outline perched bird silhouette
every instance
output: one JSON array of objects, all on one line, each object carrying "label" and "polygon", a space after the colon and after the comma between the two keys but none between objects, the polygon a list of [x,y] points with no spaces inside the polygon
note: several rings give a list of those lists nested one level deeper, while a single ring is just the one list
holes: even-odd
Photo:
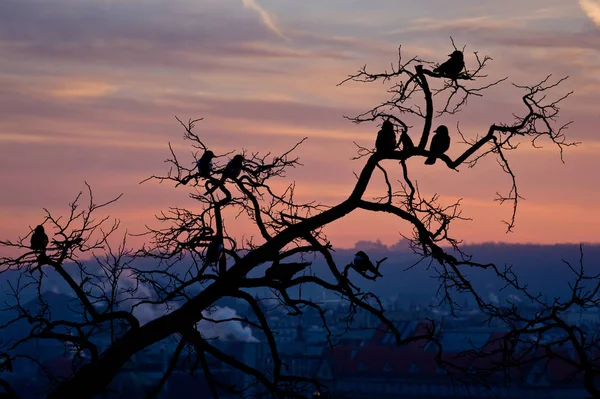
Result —
[{"label": "perched bird silhouette", "polygon": [[402,145],[402,149],[405,150],[411,149],[414,148],[414,145],[409,135],[404,131],[403,131],[400,136],[400,142]]},{"label": "perched bird silhouette", "polygon": [[300,272],[306,267],[312,264],[311,262],[297,262],[280,264],[277,260],[272,266],[268,268],[265,272],[265,277],[276,280],[279,280],[283,282],[290,281],[296,273]]},{"label": "perched bird silhouette", "polygon": [[377,135],[376,142],[376,152],[389,153],[394,151],[396,147],[396,138],[393,123],[388,119],[384,121],[380,130]]},{"label": "perched bird silhouette", "polygon": [[456,49],[452,54],[449,55],[450,59],[440,65],[433,70],[433,72],[438,73],[443,76],[450,78],[454,80],[458,78],[458,76],[464,68],[464,56],[462,52]]},{"label": "perched bird silhouette", "polygon": [[209,244],[206,251],[205,258],[205,264],[210,265],[218,263],[221,258],[223,254],[224,247],[222,241],[219,237],[215,237]]},{"label": "perched bird silhouette", "polygon": [[210,177],[212,170],[212,159],[216,156],[211,150],[207,150],[197,162],[198,174],[199,177],[206,178]]},{"label": "perched bird silhouette", "polygon": [[430,150],[431,155],[426,159],[425,164],[427,165],[431,165],[435,164],[437,158],[448,150],[450,146],[450,138],[448,129],[445,125],[441,125],[433,132],[437,133],[433,136],[430,146]]},{"label": "perched bird silhouette", "polygon": [[37,252],[44,254],[49,241],[48,237],[45,232],[43,225],[38,225],[35,229],[31,237],[30,241],[30,245],[31,249]]},{"label": "perched bird silhouette", "polygon": [[244,159],[242,155],[238,154],[239,155],[235,155],[233,159],[229,161],[223,173],[222,180],[223,181],[228,178],[232,179],[236,179],[241,173]]},{"label": "perched bird silhouette", "polygon": [[234,156],[234,158],[230,160],[226,166],[218,183],[210,189],[208,190],[207,194],[209,194],[216,190],[219,187],[223,186],[227,178],[236,179],[241,173],[243,167],[243,163],[244,159],[242,155],[239,154]]},{"label": "perched bird silhouette", "polygon": [[382,277],[382,274],[378,271],[377,267],[373,264],[364,251],[358,251],[355,255],[353,262],[349,266],[351,267],[359,273],[364,275],[369,271],[373,273],[377,277]]},{"label": "perched bird silhouette", "polygon": [[77,237],[77,238],[70,240],[58,241],[54,239],[53,238],[52,242],[60,251],[65,251],[69,250],[72,246],[76,245],[80,245],[83,241],[83,237]]}]

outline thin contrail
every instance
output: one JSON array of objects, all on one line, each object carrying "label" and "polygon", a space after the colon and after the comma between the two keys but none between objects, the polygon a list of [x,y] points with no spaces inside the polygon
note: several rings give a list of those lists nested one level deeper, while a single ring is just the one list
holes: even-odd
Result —
[{"label": "thin contrail", "polygon": [[268,11],[258,4],[256,0],[242,0],[244,6],[257,12],[265,26],[274,33],[285,40],[289,40],[283,33],[279,27],[278,27],[273,18]]}]

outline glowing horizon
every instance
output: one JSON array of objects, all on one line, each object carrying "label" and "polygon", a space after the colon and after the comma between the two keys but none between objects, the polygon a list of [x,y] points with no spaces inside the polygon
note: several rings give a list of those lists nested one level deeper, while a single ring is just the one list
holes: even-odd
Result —
[{"label": "glowing horizon", "polygon": [[[450,35],[459,47],[466,45],[467,67],[474,62],[473,50],[493,58],[487,71],[490,81],[506,76],[516,84],[536,84],[551,73],[555,80],[568,75],[570,79],[550,93],[554,98],[575,91],[562,105],[560,122],[575,121],[566,133],[568,141],[582,142],[581,146],[566,148],[562,165],[558,149],[543,141],[541,151],[524,144],[509,154],[522,195],[514,233],[507,234],[501,221],[510,217],[511,207],[493,202],[495,192],[510,190],[510,181],[491,157],[473,169],[462,166],[458,174],[439,165],[425,167],[420,157],[408,163],[426,196],[438,192],[445,204],[463,197],[463,215],[474,221],[454,223],[453,234],[469,243],[497,242],[542,244],[600,242],[600,186],[593,183],[594,170],[600,170],[600,139],[596,133],[600,99],[599,4],[598,0],[508,2],[480,1],[475,7],[467,0],[457,0],[450,6],[442,0],[428,0],[420,3],[380,0],[377,7],[333,0],[324,4],[278,2],[273,0],[245,0],[237,2],[176,0],[167,5],[155,0],[139,0],[134,2],[54,0],[40,4],[32,0],[10,0],[0,3],[0,48],[5,56],[0,62],[0,163],[3,172],[0,176],[0,239],[15,239],[42,221],[45,207],[57,215],[65,213],[69,204],[89,181],[99,202],[124,193],[123,198],[104,212],[120,219],[124,228],[140,233],[159,211],[170,206],[194,206],[187,197],[191,189],[152,182],[137,184],[148,176],[167,173],[168,141],[190,165],[193,159],[175,115],[182,119],[205,118],[196,125],[205,142],[219,154],[242,150],[276,153],[287,150],[303,137],[310,138],[294,152],[305,166],[288,172],[290,181],[296,181],[299,200],[317,200],[332,206],[347,197],[364,162],[349,160],[357,153],[353,141],[367,147],[373,147],[378,123],[354,125],[342,117],[361,114],[388,97],[381,83],[335,85],[366,63],[371,71],[381,71],[396,62],[399,44],[405,57],[419,56],[436,62],[443,61],[451,48]],[[459,120],[461,131],[471,137],[485,132],[491,123],[513,122],[511,114],[523,110],[518,91],[508,82],[488,91],[483,98],[470,98],[467,108],[456,118],[445,117],[435,121],[452,127],[453,139],[449,154],[452,158],[464,150],[455,131]],[[393,246],[409,230],[392,219],[359,211],[325,229],[334,246],[351,249],[357,241],[377,241]],[[238,233],[251,230],[249,226],[241,224]]]}]

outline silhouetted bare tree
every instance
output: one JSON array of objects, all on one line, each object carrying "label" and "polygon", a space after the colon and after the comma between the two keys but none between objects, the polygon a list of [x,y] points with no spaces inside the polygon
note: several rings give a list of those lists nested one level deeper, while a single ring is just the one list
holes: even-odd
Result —
[{"label": "silhouetted bare tree", "polygon": [[[564,283],[569,285],[569,296],[565,298],[556,297],[549,302],[543,292],[532,292],[527,285],[520,282],[515,274],[504,274],[501,279],[516,292],[507,303],[490,313],[487,322],[493,319],[504,321],[506,331],[481,347],[476,347],[452,357],[444,357],[440,352],[438,362],[459,381],[467,385],[476,382],[481,386],[488,386],[491,379],[502,377],[506,385],[513,381],[519,370],[536,369],[539,376],[548,376],[548,371],[559,370],[558,376],[549,376],[549,383],[566,384],[570,383],[581,384],[588,393],[590,398],[600,398],[599,380],[600,370],[600,335],[597,330],[597,323],[580,323],[568,316],[589,311],[596,312],[600,306],[600,274],[589,274],[585,272],[583,245],[580,245],[579,266],[574,266],[568,261],[563,261],[573,274],[573,281]],[[523,311],[526,304],[530,305],[528,311]],[[473,372],[474,364],[477,372]],[[537,309],[532,313],[531,308]]]},{"label": "silhouetted bare tree", "polygon": [[[341,297],[348,306],[347,324],[359,308],[376,316],[393,333],[397,345],[426,340],[438,346],[440,365],[469,374],[460,362],[444,358],[437,325],[432,321],[426,333],[404,340],[375,294],[361,291],[348,275],[348,267],[335,260],[334,248],[322,228],[358,210],[384,213],[412,231],[406,235],[414,251],[437,270],[443,301],[456,310],[458,294],[468,293],[488,319],[502,320],[512,327],[508,340],[499,345],[504,365],[526,361],[505,344],[542,330],[536,323],[547,322],[564,329],[582,346],[579,366],[595,378],[596,371],[579,330],[561,324],[558,311],[578,302],[548,304],[547,312],[526,320],[521,317],[517,309],[488,302],[468,279],[469,271],[484,268],[513,288],[525,292],[511,268],[475,262],[460,249],[460,240],[450,235],[451,222],[462,219],[459,202],[447,204],[437,194],[429,198],[422,196],[407,160],[434,157],[453,170],[476,166],[481,158],[494,155],[513,182],[508,194],[498,196],[497,201],[511,203],[512,215],[506,226],[514,228],[519,196],[514,172],[505,155],[523,141],[549,140],[560,150],[575,143],[566,143],[562,132],[569,124],[557,125],[558,105],[569,94],[550,101],[550,91],[565,80],[551,81],[551,75],[534,85],[517,87],[522,90],[522,113],[511,122],[492,122],[484,135],[469,139],[456,129],[463,142],[457,142],[453,133],[451,148],[460,145],[462,153],[453,160],[445,153],[427,150],[435,116],[458,113],[471,97],[481,97],[484,91],[504,82],[506,78],[478,85],[489,58],[474,53],[471,66],[450,78],[434,71],[434,64],[414,56],[405,62],[399,50],[398,62],[389,72],[369,73],[366,66],[343,82],[390,82],[390,99],[360,115],[348,119],[357,123],[390,120],[400,137],[395,151],[376,151],[372,148],[359,146],[355,160],[366,159],[350,196],[334,206],[295,200],[295,183],[277,191],[273,182],[301,164],[293,154],[305,138],[281,155],[241,152],[244,164],[239,175],[228,170],[226,179],[222,178],[228,154],[216,154],[212,172],[207,178],[197,175],[196,160],[209,148],[194,126],[200,119],[181,122],[194,153],[194,162],[182,161],[171,148],[170,169],[167,175],[149,178],[192,188],[191,196],[199,205],[193,209],[171,208],[157,216],[162,228],[148,228],[148,243],[138,251],[127,249],[125,238],[117,248],[111,247],[108,237],[117,230],[118,222],[105,230],[102,226],[108,219],[95,220],[96,211],[114,201],[96,206],[90,191],[90,202],[85,211],[78,212],[78,197],[68,218],[54,218],[47,210],[46,231],[54,236],[43,257],[27,248],[26,237],[0,244],[21,250],[21,255],[0,258],[0,270],[22,270],[17,286],[11,285],[13,299],[9,309],[14,316],[3,328],[23,321],[29,328],[20,340],[2,343],[0,347],[4,367],[21,358],[43,367],[34,357],[19,354],[19,348],[25,341],[45,339],[62,341],[75,348],[73,377],[50,381],[47,399],[90,398],[105,391],[129,359],[141,350],[170,337],[179,342],[164,376],[148,394],[150,398],[159,392],[181,356],[191,356],[195,367],[202,367],[215,398],[219,389],[241,394],[249,387],[233,386],[214,376],[208,359],[216,359],[253,377],[255,388],[278,398],[301,398],[311,391],[326,389],[318,381],[290,373],[279,350],[271,325],[260,303],[249,291],[258,288],[268,289],[292,317],[310,308],[319,314],[331,345],[335,344],[326,312],[318,302],[305,299],[297,288],[305,284],[314,284]],[[264,334],[273,360],[266,372],[222,351],[197,324],[202,321],[215,324],[236,321],[253,326]],[[47,270],[58,272],[73,292],[79,316],[74,320],[54,320],[41,292]],[[216,303],[223,298],[235,298],[247,302],[254,316],[219,319],[210,316]],[[241,239],[229,232],[224,214],[244,215],[252,221],[258,233]],[[131,311],[142,306],[162,306],[167,313],[142,324]],[[380,171],[387,188],[384,196],[365,198],[366,189]],[[20,294],[31,286],[36,291],[41,311],[24,308]],[[311,274],[311,265],[317,258],[325,262],[330,273],[326,280]],[[94,340],[98,334],[110,334],[110,344],[102,349]],[[404,176],[397,184],[388,177],[392,167]],[[207,262],[206,251],[211,244],[221,252]],[[270,272],[257,277],[250,275],[262,265],[270,266]],[[407,123],[407,116],[423,120],[418,130]],[[490,354],[476,347],[470,354],[480,358]],[[94,253],[95,263],[80,261],[84,255]],[[590,304],[595,291],[578,297]],[[15,394],[8,383],[0,381],[8,395]],[[153,260],[153,268],[141,261]],[[413,147],[405,137],[412,136]]]}]

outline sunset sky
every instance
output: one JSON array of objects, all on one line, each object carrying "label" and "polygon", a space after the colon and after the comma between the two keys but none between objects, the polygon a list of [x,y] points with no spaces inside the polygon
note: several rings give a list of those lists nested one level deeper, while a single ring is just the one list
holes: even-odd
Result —
[{"label": "sunset sky", "polygon": [[[435,121],[454,128],[458,120],[465,135],[484,134],[491,123],[512,122],[512,114],[523,111],[520,95],[509,83],[535,84],[551,73],[554,78],[571,77],[551,93],[555,98],[574,90],[561,109],[561,122],[573,121],[566,138],[583,144],[566,149],[562,164],[557,148],[540,141],[545,147],[539,151],[525,144],[510,154],[522,197],[515,232],[507,235],[501,220],[510,217],[511,207],[494,202],[495,192],[510,190],[510,181],[491,157],[472,170],[461,166],[459,174],[439,165],[425,167],[422,157],[408,163],[412,174],[425,194],[439,193],[444,203],[463,197],[463,214],[473,222],[457,222],[452,231],[470,243],[490,241],[551,243],[560,242],[600,242],[600,58],[600,0],[360,0],[169,0],[1,0],[0,13],[0,239],[15,239],[43,220],[43,208],[65,215],[68,204],[89,182],[100,202],[124,193],[123,198],[104,213],[119,218],[131,232],[142,232],[145,223],[153,224],[153,215],[170,206],[194,206],[187,198],[191,188],[153,182],[137,184],[147,176],[167,173],[168,141],[189,166],[194,161],[175,116],[185,119],[204,117],[196,131],[217,154],[237,150],[270,152],[285,151],[306,135],[309,139],[296,151],[304,167],[291,171],[287,177],[296,181],[299,198],[333,205],[347,197],[364,162],[349,160],[357,153],[353,141],[372,148],[378,128],[376,123],[356,125],[342,118],[364,112],[386,98],[386,86],[379,84],[336,84],[365,64],[376,73],[396,61],[399,44],[405,57],[418,56],[441,63],[452,50],[450,35],[460,47],[466,45],[466,67],[474,66],[473,50],[493,58],[487,72],[491,79],[509,76],[509,81],[489,90],[484,98],[471,98],[465,113]],[[350,247],[358,240],[380,240],[386,244],[396,243],[407,226],[385,217],[358,212],[326,229],[335,246]],[[465,150],[458,145],[447,152],[453,158]]]}]

